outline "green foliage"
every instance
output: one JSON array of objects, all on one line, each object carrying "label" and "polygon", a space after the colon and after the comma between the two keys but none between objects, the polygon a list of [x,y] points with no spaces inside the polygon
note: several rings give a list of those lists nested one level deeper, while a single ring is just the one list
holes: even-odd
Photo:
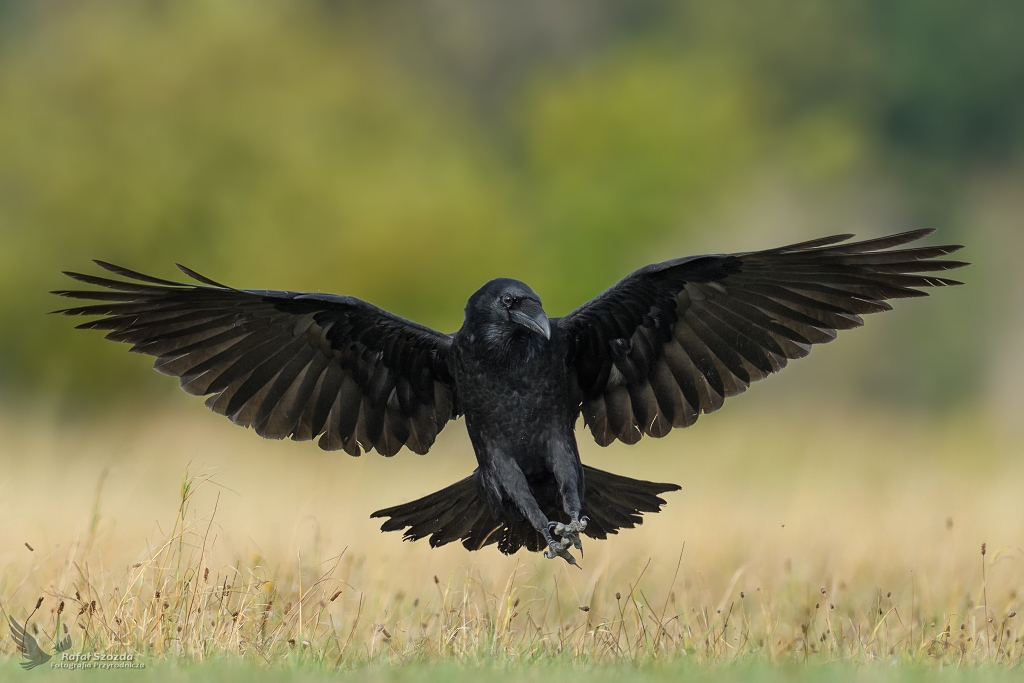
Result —
[{"label": "green foliage", "polygon": [[0,94],[0,174],[3,190],[0,217],[5,245],[0,285],[5,290],[0,316],[18,323],[4,327],[1,341],[5,372],[37,380],[60,356],[74,382],[130,381],[129,370],[90,344],[68,344],[66,320],[42,325],[38,315],[60,303],[42,292],[64,284],[57,270],[91,268],[86,258],[101,258],[168,275],[171,263],[181,261],[222,281],[243,286],[343,290],[450,329],[465,298],[509,254],[491,249],[493,234],[514,226],[499,171],[473,141],[472,123],[403,73],[357,19],[325,31],[311,10],[258,11],[249,5],[171,4],[162,10],[110,8],[45,18],[45,25],[20,45],[9,46]]},{"label": "green foliage", "polygon": [[[528,94],[523,131],[531,189],[535,194],[549,261],[549,288],[557,293],[556,309],[567,310],[595,294],[594,278],[585,276],[588,271],[602,274],[608,287],[631,267],[644,264],[650,246],[676,232],[696,229],[695,219],[749,166],[763,137],[756,120],[756,108],[750,85],[726,64],[700,59],[687,59],[659,50],[631,49],[614,54],[575,73],[541,77]],[[575,277],[561,279],[567,267]]]}]

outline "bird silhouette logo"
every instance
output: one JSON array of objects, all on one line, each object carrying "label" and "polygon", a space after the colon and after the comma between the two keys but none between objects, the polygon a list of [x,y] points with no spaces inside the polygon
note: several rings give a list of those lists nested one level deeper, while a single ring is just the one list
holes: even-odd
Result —
[{"label": "bird silhouette logo", "polygon": [[26,670],[30,670],[47,662],[55,655],[70,649],[72,644],[70,635],[65,636],[65,638],[57,643],[53,656],[41,648],[34,636],[30,633],[12,617],[8,617],[11,637],[15,644],[18,651],[22,653],[25,660],[19,663]]}]

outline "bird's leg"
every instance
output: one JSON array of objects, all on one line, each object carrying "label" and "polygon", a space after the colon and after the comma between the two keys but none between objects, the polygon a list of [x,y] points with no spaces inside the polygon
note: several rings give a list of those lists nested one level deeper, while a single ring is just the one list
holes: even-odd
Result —
[{"label": "bird's leg", "polygon": [[549,547],[544,554],[546,558],[561,557],[570,564],[578,567],[576,560],[566,549],[572,544],[570,539],[555,539],[552,535],[549,522],[533,496],[525,476],[514,460],[502,457],[493,457],[490,463],[496,477],[484,476],[490,480],[487,484],[498,489],[501,497],[511,499],[527,518],[532,526],[543,536]]},{"label": "bird's leg", "polygon": [[558,522],[552,522],[549,526],[552,533],[561,538],[563,542],[569,542],[582,553],[582,543],[579,535],[586,528],[588,520],[585,516],[581,518],[580,484],[581,472],[578,466],[578,459],[574,453],[572,458],[559,458],[555,460],[554,474],[559,486],[559,491],[564,511],[571,517],[568,525]]}]

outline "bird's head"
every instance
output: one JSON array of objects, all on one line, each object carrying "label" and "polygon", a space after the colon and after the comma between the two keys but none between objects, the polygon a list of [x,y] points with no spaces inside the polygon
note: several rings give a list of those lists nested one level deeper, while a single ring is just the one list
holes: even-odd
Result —
[{"label": "bird's head", "polygon": [[465,310],[467,325],[472,329],[480,330],[488,338],[511,338],[525,332],[531,335],[537,335],[545,340],[551,339],[550,323],[537,294],[524,283],[513,279],[501,278],[489,282],[470,297]]}]

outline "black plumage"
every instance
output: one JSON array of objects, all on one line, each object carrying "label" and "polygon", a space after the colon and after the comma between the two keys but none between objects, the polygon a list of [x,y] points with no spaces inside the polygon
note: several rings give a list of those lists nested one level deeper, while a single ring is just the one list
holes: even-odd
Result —
[{"label": "black plumage", "polygon": [[889,299],[924,296],[923,288],[961,284],[934,274],[967,264],[942,258],[960,246],[902,247],[931,233],[920,230],[859,242],[840,235],[758,252],[682,258],[645,267],[563,318],[548,319],[536,294],[522,282],[502,278],[489,282],[468,300],[463,327],[452,335],[441,334],[351,297],[270,290],[236,290],[181,267],[199,285],[164,280],[99,261],[95,263],[122,279],[68,272],[69,277],[102,289],[54,292],[91,303],[58,312],[99,317],[78,327],[108,330],[107,338],[132,344],[132,351],[156,356],[155,369],[179,378],[185,392],[207,396],[208,407],[267,438],[315,439],[324,450],[343,449],[354,456],[371,449],[389,457],[404,447],[425,454],[447,421],[464,414],[479,466],[471,476],[429,496],[372,514],[386,519],[382,531],[404,530],[406,539],[429,537],[433,547],[460,540],[469,550],[495,543],[506,554],[524,547],[574,561],[567,547],[581,547],[579,534],[600,538],[640,523],[642,512],[657,512],[665,502],[659,495],[680,487],[631,479],[581,465],[573,428],[580,414],[598,444],[635,443],[645,436],[661,437],[721,407],[724,401],[847,329],[862,325],[864,314],[890,310]]}]

